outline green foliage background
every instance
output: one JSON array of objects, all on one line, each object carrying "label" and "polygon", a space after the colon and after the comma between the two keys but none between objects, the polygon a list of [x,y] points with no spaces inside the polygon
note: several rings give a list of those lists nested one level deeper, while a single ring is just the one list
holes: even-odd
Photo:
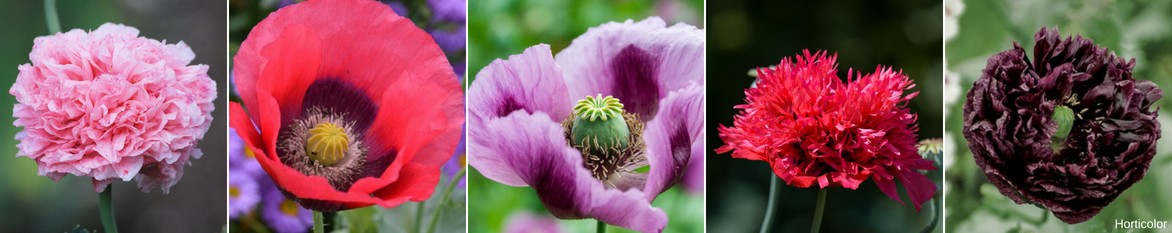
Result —
[{"label": "green foliage background", "polygon": [[[555,54],[588,29],[610,21],[639,20],[655,15],[662,17],[669,25],[678,22],[683,22],[703,28],[703,0],[689,0],[677,2],[687,6],[690,10],[673,16],[657,14],[656,7],[657,1],[601,0],[469,0],[469,71],[467,76],[470,84],[474,82],[475,74],[494,60],[521,53],[525,48],[542,43],[550,44]],[[518,211],[526,211],[547,215],[533,190],[527,187],[513,187],[497,183],[486,178],[469,166],[469,205],[469,232],[500,232],[504,229],[507,218]],[[669,224],[664,232],[702,232],[704,228],[703,195],[685,192],[677,186],[660,195],[653,204],[669,214]],[[595,220],[558,220],[561,228],[569,232],[595,232]],[[627,229],[611,226],[608,232],[632,232]]]},{"label": "green foliage background", "polygon": [[[946,122],[952,150],[946,177],[947,227],[950,232],[1101,232],[1124,231],[1113,227],[1115,219],[1130,220],[1147,219],[1172,220],[1172,201],[1167,198],[1172,191],[1172,144],[1169,130],[1165,129],[1157,147],[1157,153],[1145,178],[1127,190],[1092,220],[1080,224],[1070,225],[1062,222],[1043,209],[1030,205],[1017,205],[999,193],[987,180],[975,163],[960,130],[963,126],[962,111],[964,95],[981,73],[989,56],[1012,47],[1011,41],[1018,41],[1028,51],[1033,51],[1033,34],[1043,27],[1058,27],[1062,35],[1080,34],[1109,49],[1125,59],[1136,58],[1137,64],[1133,73],[1135,78],[1154,81],[1168,93],[1172,85],[1172,21],[1172,1],[1155,0],[1019,1],[991,0],[966,0],[959,19],[959,33],[946,47],[948,67],[961,91],[956,102],[946,107],[949,112]],[[1172,125],[1171,104],[1167,96],[1158,102],[1161,126]]]}]

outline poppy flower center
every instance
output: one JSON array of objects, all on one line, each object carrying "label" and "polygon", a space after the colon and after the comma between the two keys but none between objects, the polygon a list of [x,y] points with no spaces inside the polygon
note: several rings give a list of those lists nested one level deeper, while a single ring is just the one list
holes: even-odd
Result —
[{"label": "poppy flower center", "polygon": [[582,154],[585,167],[591,171],[593,177],[601,181],[609,187],[617,187],[613,185],[626,174],[635,173],[637,169],[647,166],[642,135],[644,124],[637,116],[626,112],[622,103],[612,96],[603,96],[599,94],[595,96],[588,96],[578,102],[575,106],[570,117],[562,122],[565,135],[571,146],[579,150]]},{"label": "poppy flower center", "polygon": [[327,166],[334,165],[344,157],[348,149],[350,142],[350,137],[346,134],[345,130],[337,125],[330,122],[323,122],[318,124],[313,128],[309,130],[310,135],[306,143],[306,150],[311,159],[323,165]]},{"label": "poppy flower center", "polygon": [[311,107],[305,117],[295,120],[281,136],[281,142],[278,147],[283,153],[282,159],[285,164],[297,169],[307,175],[326,177],[334,187],[340,190],[346,190],[355,179],[365,161],[366,149],[360,137],[354,137],[354,124],[346,120],[345,115],[336,113],[324,108]]},{"label": "poppy flower center", "polygon": [[1071,132],[1076,115],[1071,108],[1063,105],[1059,105],[1055,107],[1054,112],[1051,118],[1056,123],[1057,127],[1056,132],[1051,137],[1051,147],[1056,152],[1060,151],[1064,145],[1067,137]]},{"label": "poppy flower center", "polygon": [[597,150],[624,149],[629,146],[628,138],[630,134],[628,126],[622,116],[623,110],[623,104],[617,99],[610,96],[602,97],[600,93],[596,96],[588,96],[577,103],[574,107],[575,116],[572,131],[572,143],[577,146],[591,148]]},{"label": "poppy flower center", "polygon": [[368,161],[369,144],[364,136],[377,109],[363,91],[339,79],[316,80],[306,91],[302,105],[302,111],[299,117],[292,119],[290,124],[284,126],[278,139],[278,154],[282,162],[306,175],[326,178],[333,187],[340,191],[346,191],[356,180],[370,175],[363,173],[368,165],[378,165],[382,163]]}]

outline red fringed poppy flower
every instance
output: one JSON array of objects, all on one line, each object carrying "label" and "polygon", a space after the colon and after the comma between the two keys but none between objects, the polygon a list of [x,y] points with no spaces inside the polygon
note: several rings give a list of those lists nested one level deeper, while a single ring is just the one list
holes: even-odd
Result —
[{"label": "red fringed poppy flower", "polygon": [[244,105],[233,103],[231,107],[231,123],[265,170],[288,196],[307,208],[319,211],[334,211],[375,205],[394,207],[406,201],[424,201],[430,196],[439,180],[441,166],[452,156],[459,138],[464,117],[461,88],[443,53],[430,36],[407,19],[398,16],[388,7],[375,1],[355,0],[310,1],[282,8],[271,14],[254,27],[242,45],[234,61],[235,82]]},{"label": "red fringed poppy flower", "polygon": [[775,174],[789,185],[806,189],[816,184],[821,188],[840,187],[855,189],[868,178],[872,179],[885,194],[901,203],[895,184],[896,179],[903,183],[915,208],[919,210],[921,204],[933,196],[937,188],[929,179],[918,171],[936,169],[931,162],[920,157],[915,146],[917,138],[916,115],[910,112],[905,104],[919,93],[903,94],[915,86],[904,74],[880,66],[873,74],[860,74],[844,83],[837,75],[836,56],[820,52],[813,54],[805,51],[794,59],[786,58],[775,68],[758,68],[759,80],[756,86],[745,91],[747,103],[735,107],[743,112],[735,118],[733,127],[720,126],[720,136],[726,144],[716,150],[720,153],[733,152],[733,158],[767,161]]}]

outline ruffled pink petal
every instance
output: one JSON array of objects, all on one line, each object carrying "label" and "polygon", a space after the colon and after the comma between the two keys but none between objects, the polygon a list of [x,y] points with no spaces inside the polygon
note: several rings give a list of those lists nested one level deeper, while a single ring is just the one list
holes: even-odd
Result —
[{"label": "ruffled pink petal", "polygon": [[664,21],[656,16],[637,22],[630,20],[621,23],[613,22],[592,28],[577,38],[566,48],[556,55],[557,63],[563,69],[567,85],[571,87],[570,98],[581,98],[585,96],[598,94],[611,95],[622,100],[627,110],[648,119],[652,117],[659,105],[659,101],[672,91],[685,87],[691,82],[704,85],[704,53],[705,31],[693,26],[681,23],[668,27]]},{"label": "ruffled pink petal", "polygon": [[496,140],[496,143],[473,143],[480,145],[471,149],[480,156],[469,161],[471,166],[485,174],[507,174],[509,180],[502,180],[489,176],[495,181],[512,185],[528,185],[536,191],[539,199],[550,213],[559,218],[570,219],[593,218],[608,224],[629,228],[641,232],[661,232],[667,224],[667,216],[663,211],[652,206],[643,193],[634,189],[623,191],[606,188],[585,169],[580,153],[567,145],[560,124],[550,120],[549,116],[542,112],[531,114],[523,112],[515,112],[507,117],[488,121],[481,132],[470,137],[476,140]]},{"label": "ruffled pink petal", "polygon": [[[19,155],[37,161],[39,173],[55,180],[67,174],[92,178],[98,192],[115,179],[127,181],[141,175],[149,176],[152,168],[189,163],[190,155],[199,154],[198,142],[210,127],[216,94],[215,84],[207,74],[208,66],[190,64],[195,55],[185,43],[170,44],[138,36],[139,31],[133,27],[106,23],[90,33],[77,29],[35,39],[33,51],[29,53],[30,64],[19,65],[20,73],[9,91],[18,101],[13,109],[14,125],[23,128],[17,135]],[[143,190],[161,186],[165,190],[179,180],[181,172],[168,171],[166,176],[158,176],[160,182],[139,183]]]},{"label": "ruffled pink petal", "polygon": [[[149,192],[149,187],[161,187],[164,193],[169,193],[169,189],[176,184],[179,179],[183,176],[185,167],[190,164],[187,162],[180,162],[176,161],[171,163],[161,162],[155,166],[145,169],[140,176],[136,177],[137,184],[141,191]],[[191,157],[198,158],[202,156],[202,153],[198,151],[193,151],[193,154],[183,155],[183,157]]]},{"label": "ruffled pink petal", "polygon": [[692,149],[703,144],[704,134],[704,111],[705,103],[703,86],[691,85],[683,89],[670,93],[663,101],[656,118],[647,123],[647,127],[644,132],[650,170],[647,183],[643,190],[649,200],[654,200],[658,194],[668,189],[683,178],[685,172],[693,159],[703,159],[702,151]]}]

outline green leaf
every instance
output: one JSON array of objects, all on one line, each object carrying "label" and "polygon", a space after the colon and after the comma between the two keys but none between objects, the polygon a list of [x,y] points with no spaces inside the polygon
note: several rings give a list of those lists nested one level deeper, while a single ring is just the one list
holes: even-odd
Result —
[{"label": "green leaf", "polygon": [[370,207],[347,210],[338,212],[338,215],[342,220],[343,225],[338,229],[344,229],[350,232],[375,232],[378,230],[377,221],[378,218],[376,208],[380,207]]}]

